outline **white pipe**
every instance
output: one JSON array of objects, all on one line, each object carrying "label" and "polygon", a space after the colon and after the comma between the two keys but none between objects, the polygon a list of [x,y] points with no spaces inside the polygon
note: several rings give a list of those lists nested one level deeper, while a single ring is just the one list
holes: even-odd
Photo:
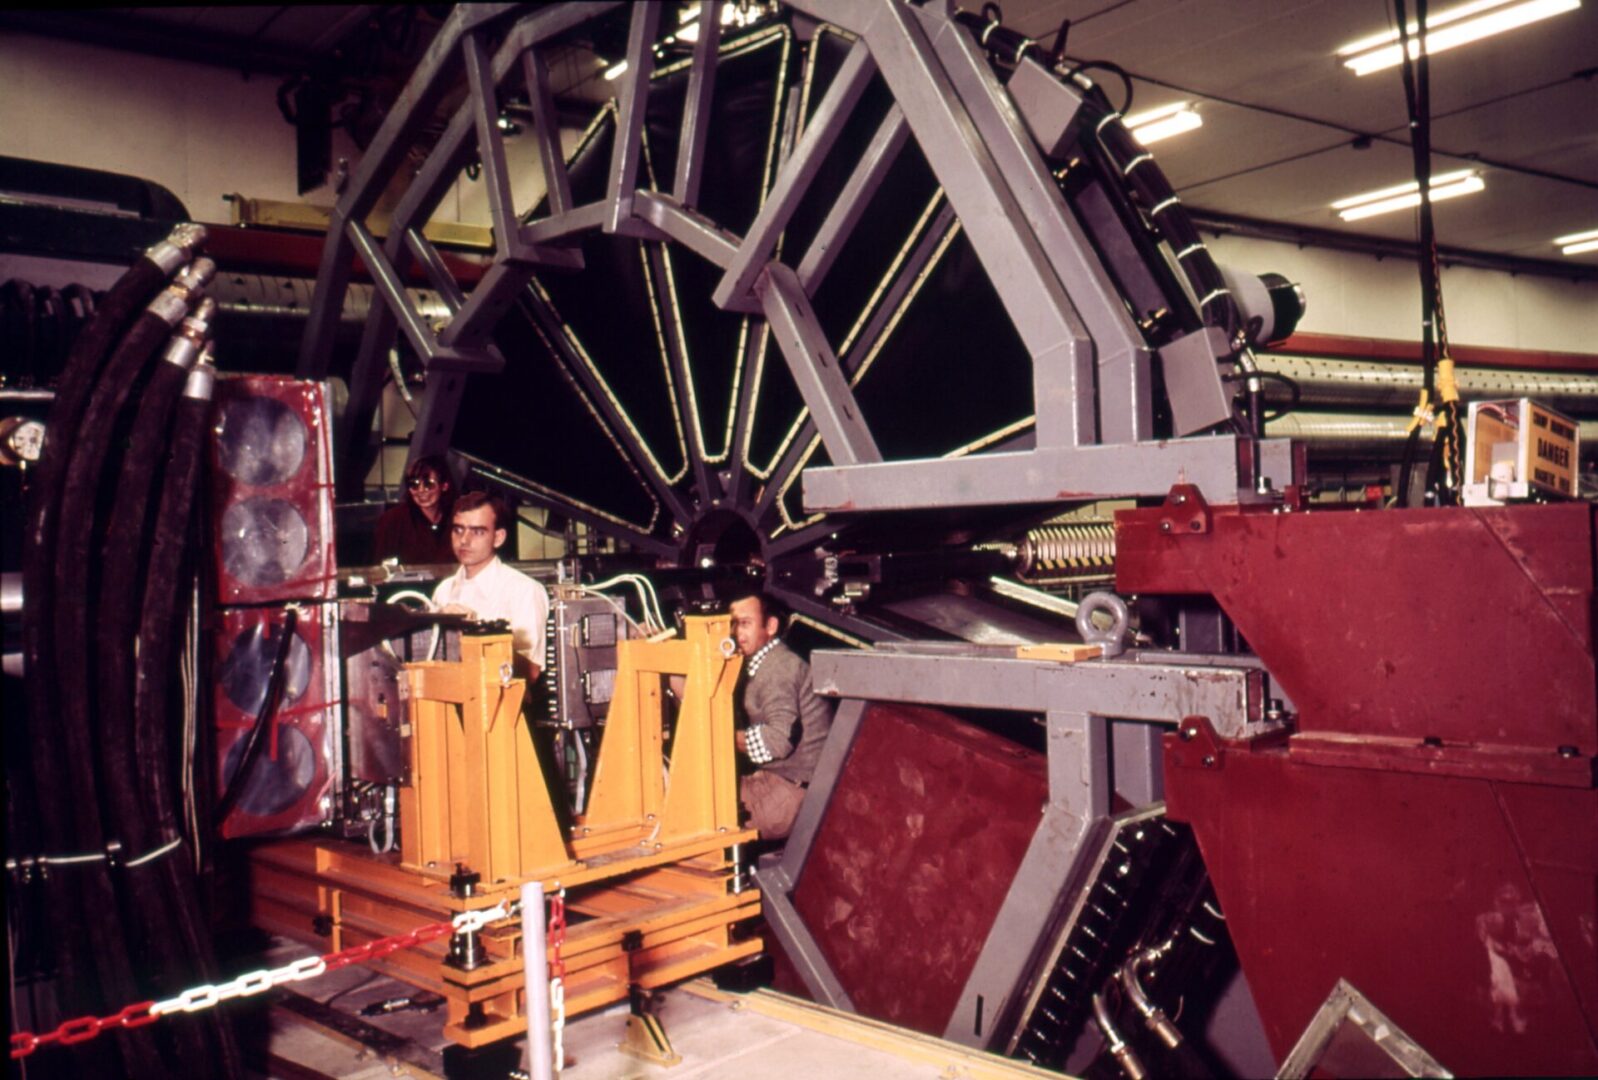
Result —
[{"label": "white pipe", "polygon": [[524,963],[525,991],[525,1009],[528,1030],[526,1070],[533,1080],[553,1080],[553,1055],[546,945],[547,939],[544,910],[544,892],[541,882],[529,881],[521,889],[522,948]]}]

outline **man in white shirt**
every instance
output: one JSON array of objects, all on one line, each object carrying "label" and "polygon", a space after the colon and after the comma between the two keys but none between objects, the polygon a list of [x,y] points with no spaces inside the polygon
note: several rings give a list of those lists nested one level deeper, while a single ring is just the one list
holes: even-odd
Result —
[{"label": "man in white shirt", "polygon": [[440,583],[432,596],[433,609],[479,620],[505,620],[511,627],[514,651],[531,666],[530,678],[539,675],[544,657],[546,622],[549,610],[548,593],[540,583],[500,561],[496,551],[506,543],[509,511],[500,499],[479,491],[465,493],[454,504],[451,540],[460,569]]}]

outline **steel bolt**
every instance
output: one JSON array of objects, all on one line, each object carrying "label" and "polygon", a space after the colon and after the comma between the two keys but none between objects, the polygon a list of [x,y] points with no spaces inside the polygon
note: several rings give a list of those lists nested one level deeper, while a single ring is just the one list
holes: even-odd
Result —
[{"label": "steel bolt", "polygon": [[1160,525],[1161,532],[1170,533],[1172,530],[1172,523],[1168,520],[1163,520]]},{"label": "steel bolt", "polygon": [[1216,760],[1213,755],[1205,755],[1202,759],[1201,763],[1204,767],[1209,768],[1214,767]]}]

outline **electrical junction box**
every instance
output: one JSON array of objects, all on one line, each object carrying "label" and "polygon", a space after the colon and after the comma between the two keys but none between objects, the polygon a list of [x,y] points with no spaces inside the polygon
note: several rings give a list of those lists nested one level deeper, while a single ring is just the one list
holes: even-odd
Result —
[{"label": "electrical junction box", "polygon": [[1466,447],[1466,474],[1462,497],[1466,506],[1502,505],[1510,501],[1540,498],[1574,498],[1577,491],[1576,471],[1579,451],[1579,428],[1574,420],[1540,403],[1525,398],[1509,400],[1474,402],[1469,405]]}]

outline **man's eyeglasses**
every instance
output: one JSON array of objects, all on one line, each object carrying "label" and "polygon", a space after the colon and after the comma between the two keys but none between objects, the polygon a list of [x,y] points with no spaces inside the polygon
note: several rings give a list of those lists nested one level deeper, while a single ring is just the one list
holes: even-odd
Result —
[{"label": "man's eyeglasses", "polygon": [[480,539],[488,536],[491,530],[489,526],[454,524],[451,531],[454,537],[461,538],[469,535],[474,538]]},{"label": "man's eyeglasses", "polygon": [[411,490],[428,489],[432,489],[439,486],[439,480],[435,477],[414,477],[409,480],[407,485]]}]

